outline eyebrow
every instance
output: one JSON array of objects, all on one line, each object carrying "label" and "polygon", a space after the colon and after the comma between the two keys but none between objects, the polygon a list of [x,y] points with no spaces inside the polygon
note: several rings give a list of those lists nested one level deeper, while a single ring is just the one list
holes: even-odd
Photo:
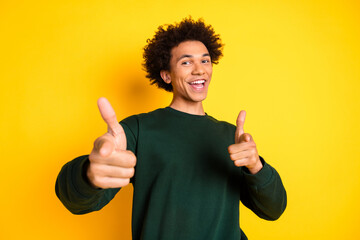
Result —
[{"label": "eyebrow", "polygon": [[[181,56],[177,59],[177,62],[184,58],[191,58],[195,56],[192,55],[185,54]],[[208,53],[204,53],[202,56],[202,57],[209,56],[211,55]]]}]

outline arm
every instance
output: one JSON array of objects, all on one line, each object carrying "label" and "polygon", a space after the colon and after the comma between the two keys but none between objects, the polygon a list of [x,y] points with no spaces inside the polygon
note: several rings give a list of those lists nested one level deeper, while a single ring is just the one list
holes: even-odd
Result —
[{"label": "arm", "polygon": [[240,182],[240,199],[243,204],[254,212],[258,217],[268,220],[275,220],[279,218],[285,210],[287,203],[287,197],[286,192],[280,177],[276,170],[268,164],[260,157],[261,162],[263,163],[263,167],[260,171],[255,174],[251,174],[247,168],[243,167],[242,170],[242,176]]},{"label": "arm", "polygon": [[240,168],[240,179],[238,180],[240,184],[240,199],[244,205],[251,209],[255,214],[264,219],[271,220],[275,220],[279,218],[285,209],[287,204],[287,195],[279,175],[276,170],[264,161],[258,154],[255,142],[250,134],[244,132],[243,128],[246,114],[245,111],[241,111],[237,119],[237,125],[235,133],[235,144],[230,145],[228,149],[230,155],[230,159],[234,162],[234,165]]},{"label": "arm", "polygon": [[86,170],[89,164],[88,156],[81,156],[71,161],[64,165],[59,174],[56,181],[55,190],[57,196],[63,204],[71,213],[76,214],[83,214],[99,210],[103,207],[113,198],[120,188],[108,189],[97,189],[91,186],[86,176]]},{"label": "arm", "polygon": [[[56,193],[58,197],[68,210],[75,214],[82,214],[94,211],[99,210],[109,202],[121,188],[129,184],[130,180],[134,175],[136,161],[136,157],[133,152],[135,142],[134,137],[130,137],[130,147],[127,143],[127,138],[125,131],[129,132],[128,127],[125,130],[117,121],[115,113],[107,99],[101,98],[97,101],[102,117],[108,126],[108,132],[95,140],[93,148],[90,155],[79,157],[68,163],[63,167],[58,176],[56,183]],[[126,150],[128,146],[132,150]]]}]

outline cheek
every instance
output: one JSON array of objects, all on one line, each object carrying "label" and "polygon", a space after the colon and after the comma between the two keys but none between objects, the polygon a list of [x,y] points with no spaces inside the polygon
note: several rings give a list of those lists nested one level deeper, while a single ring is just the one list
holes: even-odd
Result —
[{"label": "cheek", "polygon": [[171,77],[171,83],[174,89],[179,90],[183,88],[184,88],[184,77],[177,72],[178,73],[173,74]]},{"label": "cheek", "polygon": [[192,72],[187,69],[183,69],[183,70],[174,71],[173,75],[172,73],[172,78],[176,83],[177,84],[183,84],[184,81],[186,81],[188,75],[189,76],[191,73]]},{"label": "cheek", "polygon": [[211,80],[212,74],[212,67],[208,72],[208,74]]},{"label": "cheek", "polygon": [[212,71],[213,71],[212,65],[209,65],[209,67],[207,69],[208,74],[211,76],[212,75]]}]

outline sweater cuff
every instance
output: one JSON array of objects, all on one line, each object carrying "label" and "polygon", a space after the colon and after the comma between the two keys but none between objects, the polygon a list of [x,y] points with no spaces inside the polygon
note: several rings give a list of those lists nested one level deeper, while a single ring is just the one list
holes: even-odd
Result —
[{"label": "sweater cuff", "polygon": [[273,170],[271,166],[265,162],[263,158],[260,156],[259,156],[261,163],[262,161],[263,166],[261,170],[255,174],[251,174],[247,168],[245,167],[243,167],[243,171],[246,182],[250,185],[256,185],[260,187],[264,185],[268,182],[269,182],[273,174]]},{"label": "sweater cuff", "polygon": [[89,162],[88,156],[83,156],[81,160],[74,168],[72,172],[73,178],[74,180],[75,178],[75,187],[78,193],[85,197],[90,197],[104,190],[102,189],[97,189],[91,186],[88,179],[87,180],[86,172]]}]

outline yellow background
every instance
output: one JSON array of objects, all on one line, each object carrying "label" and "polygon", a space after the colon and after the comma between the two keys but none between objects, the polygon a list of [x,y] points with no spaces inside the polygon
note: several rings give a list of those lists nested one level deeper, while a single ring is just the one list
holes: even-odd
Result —
[{"label": "yellow background", "polygon": [[242,206],[240,216],[241,226],[250,239],[359,239],[360,191],[359,135],[360,38],[360,3],[356,1],[275,1],[195,1],[185,0],[174,3],[169,1],[91,1],[64,0],[60,1],[0,1],[0,98],[1,102],[0,239],[116,239],[130,239],[132,186],[125,187],[103,211],[81,216],[71,215],[55,196],[54,186],[56,177],[63,164],[77,156],[89,153],[95,138],[103,134],[106,128],[97,110],[96,101],[101,96],[107,97],[117,112],[119,120],[127,116],[167,106],[172,95],[149,85],[142,70],[142,48],[160,24],[177,22],[187,16],[202,17],[220,33],[225,44],[224,57],[214,69],[213,78],[205,105],[206,113],[234,124],[238,112],[242,109],[248,111],[244,129],[253,135],[261,155],[279,171],[288,193],[288,207],[279,220],[274,222],[263,221]]}]

